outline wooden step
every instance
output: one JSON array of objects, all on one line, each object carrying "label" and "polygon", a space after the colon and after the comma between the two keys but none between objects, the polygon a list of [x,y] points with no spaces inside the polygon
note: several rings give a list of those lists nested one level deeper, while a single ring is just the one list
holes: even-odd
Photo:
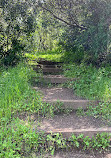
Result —
[{"label": "wooden step", "polygon": [[43,76],[44,81],[48,83],[57,84],[62,84],[68,81],[73,81],[77,80],[73,78],[69,78],[62,76],[64,75],[45,75],[47,76]]},{"label": "wooden step", "polygon": [[41,118],[39,124],[35,121],[31,128],[33,128],[33,130],[37,130],[39,133],[39,131],[43,131],[47,134],[52,134],[59,133],[63,135],[63,137],[69,137],[73,134],[77,135],[84,134],[82,135],[91,137],[94,136],[99,133],[111,133],[111,126],[109,126],[107,120],[106,122],[99,118],[96,118],[92,116],[82,115],[78,115],[75,111],[71,112],[73,113],[67,114],[62,113],[58,115],[54,115],[54,117],[50,118]]},{"label": "wooden step", "polygon": [[64,62],[59,62],[51,61],[44,59],[38,59],[40,60],[36,62],[39,64],[46,65],[55,65],[62,64]]},{"label": "wooden step", "polygon": [[55,73],[53,74],[58,73],[64,72],[63,71],[63,70],[59,68],[42,68],[43,73]]},{"label": "wooden step", "polygon": [[44,74],[48,74],[46,73],[51,74],[58,74],[63,72],[64,71],[60,68],[56,67],[46,67],[44,68],[43,66],[39,65],[36,66],[35,67],[34,65],[33,70],[37,72],[42,71]]},{"label": "wooden step", "polygon": [[105,127],[107,128],[102,127],[104,128],[95,128],[81,129],[77,129],[67,128],[61,129],[63,128],[56,129],[52,129],[48,131],[45,131],[46,134],[49,134],[52,133],[50,134],[59,133],[63,135],[63,137],[69,137],[73,134],[75,134],[77,136],[81,134],[83,134],[85,136],[89,136],[90,138],[98,134],[99,133],[104,133],[102,132],[107,133],[111,133],[111,127]]},{"label": "wooden step", "polygon": [[62,66],[60,65],[42,65],[43,68],[62,68]]},{"label": "wooden step", "polygon": [[77,110],[78,108],[87,109],[87,107],[91,105],[94,106],[98,104],[100,102],[98,101],[81,100],[57,100],[55,99],[51,100],[47,100],[43,99],[43,103],[44,102],[48,104],[54,105],[58,103],[59,103],[63,104],[63,108],[68,109],[66,108]]},{"label": "wooden step", "polygon": [[45,68],[56,68],[56,65],[42,65],[44,69]]}]

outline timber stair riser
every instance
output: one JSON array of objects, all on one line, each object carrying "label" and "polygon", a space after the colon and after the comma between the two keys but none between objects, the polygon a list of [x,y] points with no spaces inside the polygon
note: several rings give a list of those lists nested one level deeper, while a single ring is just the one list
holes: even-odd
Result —
[{"label": "timber stair riser", "polygon": [[111,127],[107,128],[98,128],[94,129],[96,128],[92,129],[93,128],[89,129],[91,128],[85,129],[76,129],[74,130],[69,128],[61,129],[54,129],[49,131],[45,131],[46,134],[52,134],[59,133],[63,135],[63,137],[67,138],[71,136],[73,134],[77,136],[81,134],[85,135],[84,136],[84,137],[89,136],[91,139],[94,135],[95,137],[98,133],[102,134],[100,133],[107,133],[111,134]]},{"label": "timber stair riser", "polygon": [[63,72],[64,71],[60,68],[44,68],[38,67],[34,67],[33,70],[35,70],[37,72],[42,71],[44,73],[50,73],[48,74],[53,73],[54,73],[58,74]]},{"label": "timber stair riser", "polygon": [[42,71],[44,73],[61,73],[64,71],[60,68],[63,66],[59,65],[63,63],[62,62],[58,62],[48,61],[44,59],[40,59],[37,63],[39,64],[37,65],[33,68],[33,69],[38,72],[38,71]]},{"label": "timber stair riser", "polygon": [[65,109],[69,109],[76,110],[80,108],[83,108],[81,109],[87,110],[88,106],[90,106],[90,105],[94,107],[99,103],[99,101],[95,101],[83,100],[47,100],[43,99],[43,102],[51,105],[55,105],[59,103],[63,104],[62,105],[62,108]]},{"label": "timber stair riser", "polygon": [[37,70],[35,69],[39,69],[42,68],[40,69],[45,68],[62,68],[62,66],[60,65],[43,65],[39,64],[37,65],[33,65],[33,67],[32,65],[33,69]]},{"label": "timber stair riser", "polygon": [[56,73],[56,74],[64,72],[63,71],[63,70],[59,68],[43,68],[42,71],[44,73]]},{"label": "timber stair riser", "polygon": [[74,81],[78,79],[73,78],[69,78],[61,76],[60,77],[56,76],[52,76],[54,75],[50,76],[44,76],[43,78],[41,77],[40,79],[47,83],[57,84],[61,84],[65,83],[69,81]]}]

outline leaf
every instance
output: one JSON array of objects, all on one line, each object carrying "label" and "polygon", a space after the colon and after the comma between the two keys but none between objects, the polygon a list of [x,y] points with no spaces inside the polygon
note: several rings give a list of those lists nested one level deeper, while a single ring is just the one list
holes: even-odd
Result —
[{"label": "leaf", "polygon": [[54,154],[55,149],[54,148],[51,152],[51,155],[55,155]]}]

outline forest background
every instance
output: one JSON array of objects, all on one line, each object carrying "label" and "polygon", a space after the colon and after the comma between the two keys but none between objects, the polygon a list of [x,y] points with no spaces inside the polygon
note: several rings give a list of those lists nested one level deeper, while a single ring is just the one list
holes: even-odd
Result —
[{"label": "forest background", "polygon": [[9,1],[5,0],[1,0],[0,9],[0,27],[1,25],[0,34],[0,63],[3,65],[15,65],[25,53],[32,54],[36,54],[45,51],[52,51],[64,53],[64,62],[74,62],[81,63],[83,61],[89,64],[91,63],[98,66],[102,63],[110,63],[111,57],[110,51],[111,47],[111,17],[110,19],[111,11],[111,4],[110,0],[81,0],[77,1],[73,0],[50,0],[34,1],[36,0],[20,1],[11,0]]}]

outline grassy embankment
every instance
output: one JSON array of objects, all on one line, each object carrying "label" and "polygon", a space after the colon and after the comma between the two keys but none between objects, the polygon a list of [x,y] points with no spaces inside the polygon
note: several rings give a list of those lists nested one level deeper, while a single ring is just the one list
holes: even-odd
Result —
[{"label": "grassy embankment", "polygon": [[111,119],[111,66],[101,67],[97,69],[97,68],[91,65],[87,66],[82,63],[80,65],[74,64],[65,65],[64,68],[65,76],[73,78],[79,78],[75,81],[72,81],[67,84],[67,87],[72,88],[76,94],[76,95],[81,96],[87,99],[94,100],[98,100],[102,102],[97,106],[94,108],[90,107],[87,112],[88,114],[93,115],[96,117],[102,116],[104,118],[110,121]]},{"label": "grassy embankment", "polygon": [[29,155],[29,154],[33,149],[37,151],[38,151],[41,146],[41,150],[42,148],[42,144],[44,147],[44,137],[41,136],[41,134],[33,132],[30,125],[30,120],[29,120],[28,124],[21,120],[19,116],[22,115],[22,116],[26,114],[28,117],[30,119],[30,115],[35,113],[38,117],[41,116],[51,115],[52,116],[55,111],[59,109],[58,108],[45,104],[42,103],[42,98],[39,92],[36,91],[31,88],[30,81],[32,76],[36,76],[36,75],[30,67],[25,64],[19,64],[19,65],[13,68],[9,68],[8,70],[2,69],[1,68],[0,77],[0,157],[5,158],[23,157]]}]

